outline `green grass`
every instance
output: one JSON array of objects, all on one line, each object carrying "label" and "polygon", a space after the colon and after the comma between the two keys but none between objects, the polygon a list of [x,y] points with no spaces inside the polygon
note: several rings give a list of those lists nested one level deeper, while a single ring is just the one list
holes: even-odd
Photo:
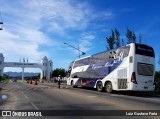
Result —
[{"label": "green grass", "polygon": [[3,78],[2,81],[4,83],[8,83],[9,81],[9,79],[7,78]]}]

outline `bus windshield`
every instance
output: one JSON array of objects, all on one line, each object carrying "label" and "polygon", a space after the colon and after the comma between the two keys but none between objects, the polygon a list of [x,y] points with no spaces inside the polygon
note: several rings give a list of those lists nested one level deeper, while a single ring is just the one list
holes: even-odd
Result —
[{"label": "bus windshield", "polygon": [[150,56],[151,57],[155,57],[154,51],[152,47],[142,44],[135,44],[135,53],[141,55]]},{"label": "bus windshield", "polygon": [[72,61],[69,66],[69,68],[68,68],[66,77],[69,77],[71,72],[74,61]]}]

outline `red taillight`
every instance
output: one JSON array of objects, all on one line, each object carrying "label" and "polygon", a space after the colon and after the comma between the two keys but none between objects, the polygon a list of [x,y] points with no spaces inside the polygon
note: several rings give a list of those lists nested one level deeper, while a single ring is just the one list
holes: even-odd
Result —
[{"label": "red taillight", "polygon": [[135,72],[133,72],[131,78],[131,82],[136,83],[134,84],[138,84],[136,80],[136,76]]}]

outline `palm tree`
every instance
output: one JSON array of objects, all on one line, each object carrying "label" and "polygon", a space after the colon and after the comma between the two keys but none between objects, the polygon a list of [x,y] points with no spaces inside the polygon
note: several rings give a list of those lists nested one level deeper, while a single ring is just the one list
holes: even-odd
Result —
[{"label": "palm tree", "polygon": [[142,41],[142,34],[139,34],[139,42],[141,45]]},{"label": "palm tree", "polygon": [[133,34],[132,37],[132,42],[135,43],[136,43],[136,36],[134,32],[131,34]]},{"label": "palm tree", "polygon": [[122,46],[124,46],[124,41],[122,37]]},{"label": "palm tree", "polygon": [[[108,44],[107,49],[109,50],[114,48],[115,40],[115,35],[113,30],[110,31],[112,31],[112,35],[108,38],[107,36],[106,39]],[[109,47],[108,48],[108,46],[109,46]]]},{"label": "palm tree", "polygon": [[158,63],[160,66],[160,57],[159,55]]},{"label": "palm tree", "polygon": [[118,30],[116,28],[115,31],[115,39],[116,43],[115,41],[116,47],[120,47],[120,34]]},{"label": "palm tree", "polygon": [[127,26],[127,31],[126,36],[128,39],[128,43],[131,43],[132,41],[132,32]]}]

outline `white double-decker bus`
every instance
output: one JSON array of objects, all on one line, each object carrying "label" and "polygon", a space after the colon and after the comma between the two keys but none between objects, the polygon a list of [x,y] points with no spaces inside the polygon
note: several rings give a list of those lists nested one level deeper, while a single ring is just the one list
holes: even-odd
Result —
[{"label": "white double-decker bus", "polygon": [[155,87],[154,82],[155,61],[155,57],[154,50],[153,48],[144,44],[139,44],[131,43],[129,44],[112,50],[106,51],[96,54],[80,59],[74,61],[70,63],[69,69],[68,72],[69,76],[67,80],[67,84],[69,85],[87,87],[91,87],[95,88],[99,91],[102,91],[104,88],[106,92],[110,93],[115,90],[116,91],[153,91]]}]

